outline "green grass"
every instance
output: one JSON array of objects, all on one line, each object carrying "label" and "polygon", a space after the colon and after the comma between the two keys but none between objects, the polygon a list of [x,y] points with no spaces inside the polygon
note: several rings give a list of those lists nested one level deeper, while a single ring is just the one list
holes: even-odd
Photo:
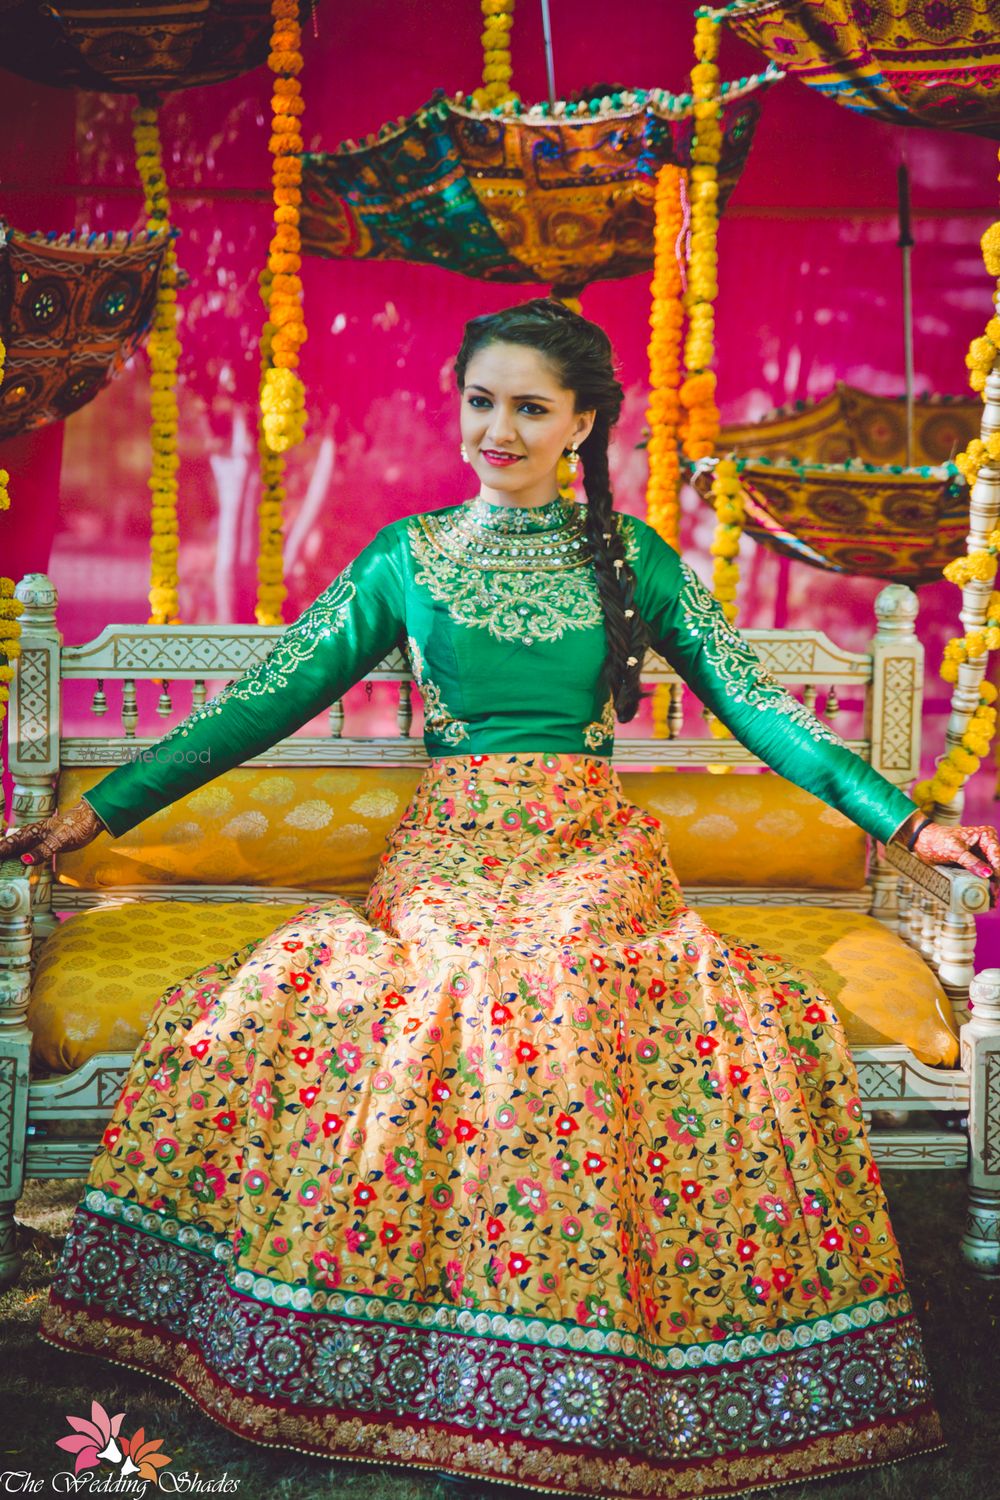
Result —
[{"label": "green grass", "polygon": [[[64,1464],[54,1442],[67,1431],[65,1414],[87,1414],[93,1398],[160,1439],[175,1468],[197,1472],[205,1479],[238,1479],[238,1500],[302,1500],[312,1496],[353,1500],[452,1500],[459,1493],[430,1474],[378,1465],[338,1463],[255,1447],[219,1428],[174,1387],[90,1357],[54,1349],[34,1335],[55,1261],[82,1183],[30,1183],[19,1205],[19,1238],[25,1259],[20,1279],[0,1297],[0,1469],[27,1469],[46,1479]],[[948,1447],[941,1453],[818,1483],[775,1490],[777,1500],[984,1500],[1000,1495],[1000,1426],[995,1417],[1000,1385],[1000,1281],[988,1282],[973,1275],[958,1256],[966,1186],[960,1174],[940,1172],[885,1173],[885,1181],[934,1380]],[[527,1491],[492,1484],[466,1486],[468,1500],[523,1500]]]}]

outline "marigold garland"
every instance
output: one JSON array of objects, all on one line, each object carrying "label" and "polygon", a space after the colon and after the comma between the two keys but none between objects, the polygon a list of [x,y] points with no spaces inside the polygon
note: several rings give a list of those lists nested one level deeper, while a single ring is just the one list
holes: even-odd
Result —
[{"label": "marigold garland", "polygon": [[510,88],[512,70],[510,48],[510,37],[513,21],[514,0],[481,0],[484,29],[481,35],[484,56],[483,85],[471,95],[476,109],[490,109],[519,101],[519,95]]},{"label": "marigold garland", "polygon": [[932,778],[915,784],[911,795],[925,814],[930,813],[936,803],[940,805],[952,801],[967,779],[977,770],[988,750],[996,728],[997,711],[994,706],[998,691],[993,683],[985,680],[978,685],[979,702],[958,745],[952,747],[938,763]]},{"label": "marigold garland", "polygon": [[[696,62],[691,74],[695,132],[689,181],[691,204],[691,234],[686,302],[688,325],[685,347],[685,377],[680,388],[684,455],[694,462],[713,455],[721,424],[716,399],[714,302],[718,292],[718,168],[722,150],[721,101],[718,60],[720,36],[719,21],[711,12],[696,12],[695,47]],[[734,462],[726,459],[715,471],[712,496],[718,522],[711,549],[714,558],[713,587],[730,624],[736,615],[735,598],[739,574],[736,562],[743,519],[740,487]],[[709,731],[716,739],[730,737],[730,731],[715,715],[708,716]],[[715,763],[708,768],[719,775],[729,770],[729,766]]]},{"label": "marigold garland", "polygon": [[[176,313],[178,274],[173,237],[169,239],[157,291],[153,327],[148,343],[151,377],[151,423],[152,471],[148,482],[151,493],[151,581],[148,595],[151,611],[147,624],[179,624],[177,489],[178,451],[178,412],[176,378],[180,347],[176,329]],[[160,233],[170,231],[170,208],[161,154],[158,101],[142,98],[132,113],[137,168],[144,190],[148,229]]]},{"label": "marigold garland", "polygon": [[[261,488],[258,522],[259,545],[257,571],[258,584],[255,617],[258,624],[268,626],[283,624],[282,607],[288,592],[284,582],[283,545],[283,520],[285,459],[282,454],[273,452],[268,445],[261,425],[258,436]],[[272,345],[276,326],[267,319],[263,325],[260,342],[261,366],[260,388],[262,393],[272,358]],[[271,274],[266,268],[259,276],[260,291],[265,307],[269,305]]]},{"label": "marigold garland", "polygon": [[[21,628],[17,620],[24,608],[23,603],[14,597],[14,579],[0,575],[0,724],[6,716],[9,693],[8,685],[13,677],[13,669],[9,663],[20,655],[20,638]],[[0,467],[0,511],[10,509],[9,485],[9,472]],[[6,346],[0,338],[0,382],[2,382],[6,356]]]},{"label": "marigold garland", "polygon": [[683,284],[677,244],[683,231],[684,215],[681,201],[682,169],[668,163],[658,170],[655,195],[654,259],[648,352],[650,371],[650,395],[646,415],[649,429],[647,503],[647,521],[677,551],[680,546],[680,458],[678,450],[680,418],[680,359],[683,324]]},{"label": "marigold garland", "polygon": [[270,339],[271,353],[261,390],[262,429],[267,446],[274,453],[283,453],[303,440],[306,419],[304,386],[298,374],[299,350],[307,338],[302,305],[300,221],[303,141],[300,120],[304,107],[298,75],[303,65],[297,0],[271,0],[273,27],[268,61],[274,76],[271,101],[272,129],[269,144],[273,159],[274,234],[270,242],[268,268],[270,273],[269,320],[274,330]]},{"label": "marigold garland", "polygon": [[[652,527],[674,550],[680,551],[680,407],[681,351],[684,315],[682,270],[678,247],[684,228],[684,213],[681,198],[683,171],[669,162],[658,170],[654,199],[654,262],[651,288],[650,339],[647,348],[650,372],[650,392],[646,415],[649,432],[648,446],[647,519]],[[666,684],[655,685],[651,705],[654,736],[668,738],[672,692]]]},{"label": "marigold garland", "polygon": [[718,168],[722,144],[718,58],[719,24],[709,13],[699,12],[696,19],[695,50],[697,61],[691,73],[695,132],[689,176],[691,204],[691,237],[686,302],[688,325],[685,347],[685,377],[679,390],[683,411],[682,432],[685,455],[693,461],[712,455],[719,430],[719,414],[715,399],[716,377],[712,367],[714,356],[714,302],[717,290]]},{"label": "marigold garland", "polygon": [[718,523],[710,551],[715,559],[713,567],[713,583],[716,596],[729,622],[733,622],[736,615],[736,592],[739,576],[738,566],[734,560],[738,552],[746,514],[742,487],[735,459],[731,456],[719,460],[716,464],[713,477],[712,500]]},{"label": "marigold garland", "polygon": [[[958,746],[953,746],[938,764],[932,778],[915,786],[913,796],[928,810],[932,803],[951,802],[988,751],[995,731],[996,713],[990,706],[998,690],[986,680],[980,684],[980,705],[974,712]],[[940,675],[945,682],[958,682],[958,666],[972,658],[983,657],[1000,646],[1000,593],[993,591],[987,603],[983,623],[946,642]],[[1000,550],[1000,528],[989,532],[985,549],[978,548],[948,563],[943,570],[944,577],[962,589],[970,582],[993,582],[997,572],[997,555]],[[985,397],[986,378],[1000,366],[1000,317],[995,315],[988,321],[984,335],[972,339],[966,358],[970,386]],[[955,461],[971,491],[984,467],[1000,467],[1000,430],[973,439]],[[980,241],[986,272],[999,282],[994,301],[1000,296],[1000,221],[987,228]]]}]

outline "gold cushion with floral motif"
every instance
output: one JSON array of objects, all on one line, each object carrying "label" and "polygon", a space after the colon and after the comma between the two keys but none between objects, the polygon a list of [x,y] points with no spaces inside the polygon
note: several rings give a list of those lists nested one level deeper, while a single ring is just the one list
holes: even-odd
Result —
[{"label": "gold cushion with floral motif", "polygon": [[954,1066],[960,1052],[951,1004],[935,973],[918,953],[875,918],[852,911],[792,905],[705,905],[698,910],[711,929],[735,944],[757,943],[765,954],[776,954],[807,970],[814,977],[844,1023],[852,1048],[891,1044],[908,1046],[921,1062]]},{"label": "gold cushion with floral motif", "polygon": [[77,912],[60,923],[41,948],[30,997],[28,1022],[33,1034],[33,1059],[58,1072],[71,1071],[95,1054],[104,1051],[134,1052],[156,1000],[167,990],[206,964],[227,957],[252,940],[263,937],[308,903],[141,901],[110,897],[106,905]]},{"label": "gold cushion with floral motif", "polygon": [[[101,837],[83,849],[57,858],[59,882],[88,889],[150,884],[229,884],[366,894],[390,835],[419,781],[421,767],[343,767],[235,768],[156,813],[116,840]],[[682,885],[848,890],[862,887],[865,876],[865,833],[842,814],[775,773],[716,776],[708,772],[662,773],[623,770],[619,773],[624,795],[662,820],[672,862]],[[59,806],[66,809],[106,774],[88,768],[63,771],[59,784]]]}]

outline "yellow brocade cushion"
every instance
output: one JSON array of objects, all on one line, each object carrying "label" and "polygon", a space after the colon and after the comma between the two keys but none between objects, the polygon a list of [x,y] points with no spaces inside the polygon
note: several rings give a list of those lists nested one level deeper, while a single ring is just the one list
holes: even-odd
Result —
[{"label": "yellow brocade cushion", "polygon": [[713,930],[730,942],[759,944],[764,953],[778,954],[810,972],[839,1014],[853,1049],[890,1044],[907,1045],[922,1062],[954,1066],[960,1052],[951,1004],[936,975],[918,953],[876,919],[863,914],[829,908],[782,905],[704,905],[699,913]]},{"label": "yellow brocade cushion", "polygon": [[[157,901],[144,903],[126,901],[80,912],[63,921],[42,947],[28,1010],[36,1060],[59,1072],[74,1069],[98,1051],[134,1051],[154,1003],[164,992],[207,963],[227,958],[254,938],[263,937],[307,903],[282,903]],[[890,1042],[906,1044],[925,1062],[953,1064],[957,1051],[948,1002],[932,972],[907,945],[871,917],[824,908],[705,905],[700,915],[729,942],[759,942],[765,953],[776,953],[811,972],[840,1014],[853,1047]]]},{"label": "yellow brocade cushion", "polygon": [[168,989],[208,963],[224,958],[254,939],[265,936],[308,903],[132,901],[83,910],[62,921],[42,946],[30,997],[28,1023],[33,1033],[33,1059],[58,1072],[72,1071],[96,1053],[108,1051],[134,1052],[155,1002]]},{"label": "yellow brocade cushion", "polygon": [[[57,878],[62,884],[89,889],[152,884],[224,884],[366,894],[388,839],[420,779],[421,767],[235,768],[158,812],[116,840],[101,837],[83,849],[57,858]],[[625,796],[663,821],[672,863],[682,885],[848,890],[862,887],[865,877],[865,833],[842,814],[775,773],[717,776],[707,772],[619,772]],[[66,769],[60,776],[58,806],[64,810],[103,778],[104,770]]]}]

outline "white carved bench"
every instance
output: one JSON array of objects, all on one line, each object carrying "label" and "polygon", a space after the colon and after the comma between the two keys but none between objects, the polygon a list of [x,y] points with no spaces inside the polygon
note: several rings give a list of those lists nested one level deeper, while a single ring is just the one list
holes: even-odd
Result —
[{"label": "white carved bench", "polygon": [[[855,913],[871,920],[937,975],[962,1031],[960,1062],[956,1067],[930,1066],[902,1044],[853,1046],[876,1156],[884,1165],[913,1168],[969,1167],[970,1211],[961,1247],[969,1261],[984,1273],[1000,1269],[1000,969],[974,973],[975,913],[988,907],[987,883],[955,867],[931,869],[895,847],[865,868],[853,889],[720,882],[688,884],[678,867],[686,898],[712,922],[712,906]],[[137,738],[140,689],[171,722],[206,700],[207,683],[229,680],[266,655],[281,629],[240,626],[110,626],[84,646],[63,647],[56,623],[56,593],[46,576],[32,573],[20,582],[22,641],[10,701],[10,766],[15,781],[14,820],[19,826],[54,811],[66,773],[109,768],[159,737]],[[329,882],[320,887],[145,880],[109,888],[68,881],[44,864],[29,876],[19,860],[0,865],[0,1281],[17,1274],[12,1215],[25,1178],[84,1177],[123,1082],[132,1049],[98,1050],[67,1072],[32,1068],[29,1017],[33,978],[50,939],[60,932],[60,915],[127,906],[139,914],[146,903],[253,903],[306,905],[331,894]],[[867,653],[844,652],[817,630],[748,630],[743,633],[771,671],[812,709],[824,691],[824,718],[835,727],[843,696],[865,699],[864,736],[847,742],[892,781],[907,788],[918,774],[924,651],[915,636],[916,596],[906,586],[889,585],[876,599],[877,630]],[[409,663],[397,650],[364,680],[391,684],[397,705],[394,735],[347,735],[344,699],[329,706],[325,733],[298,733],[251,763],[281,774],[338,767],[412,768],[414,782],[427,758],[414,728]],[[739,742],[682,734],[685,687],[661,659],[651,653],[643,669],[646,684],[670,683],[669,738],[638,738],[619,729],[614,760],[628,795],[633,772],[661,772],[641,785],[661,784],[665,795],[688,779],[663,775],[662,768],[760,765]],[[105,685],[120,687],[119,722],[114,731],[67,738],[61,731],[64,686],[81,680],[96,681],[91,707],[99,722],[110,712]],[[191,700],[177,711],[173,699],[178,684],[193,683]],[[58,1002],[72,1013],[76,987],[69,976]],[[765,778],[713,777],[715,786]],[[335,891],[361,908],[357,892]],[[828,820],[842,817],[816,804]]]}]

